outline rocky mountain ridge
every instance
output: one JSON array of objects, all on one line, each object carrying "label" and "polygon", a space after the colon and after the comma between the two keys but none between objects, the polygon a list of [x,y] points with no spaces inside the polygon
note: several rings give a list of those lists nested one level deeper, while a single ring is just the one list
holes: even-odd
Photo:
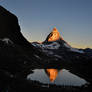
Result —
[{"label": "rocky mountain ridge", "polygon": [[63,61],[67,61],[72,62],[70,61],[74,62],[78,61],[78,62],[82,60],[83,59],[87,60],[87,59],[92,57],[92,55],[89,55],[88,52],[83,49],[79,49],[71,47],[63,38],[64,37],[60,36],[60,34],[56,28],[56,26],[47,37],[45,41],[41,43],[37,43],[37,42],[32,43],[32,45],[36,47],[37,49],[41,49],[42,52],[46,53],[48,57],[56,57],[57,59],[55,60],[59,61],[57,60]]}]

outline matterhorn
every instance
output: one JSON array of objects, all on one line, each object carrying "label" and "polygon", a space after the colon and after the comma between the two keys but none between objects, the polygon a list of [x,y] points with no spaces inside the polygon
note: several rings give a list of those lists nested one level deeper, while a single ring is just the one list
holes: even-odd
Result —
[{"label": "matterhorn", "polygon": [[46,41],[50,42],[53,41],[59,40],[63,40],[63,39],[60,35],[60,34],[56,28],[55,26],[52,31],[47,37]]},{"label": "matterhorn", "polygon": [[64,61],[71,61],[69,62],[79,60],[83,58],[86,58],[86,54],[84,50],[82,49],[74,48],[70,45],[69,44],[69,43],[64,40],[64,39],[60,34],[57,28],[55,27],[54,27],[51,32],[47,37],[46,40],[41,43],[35,43],[37,42],[33,43],[32,44],[32,45],[39,49],[46,54],[47,54],[48,57],[54,57],[55,59],[55,56],[57,61],[59,60],[57,59]]}]

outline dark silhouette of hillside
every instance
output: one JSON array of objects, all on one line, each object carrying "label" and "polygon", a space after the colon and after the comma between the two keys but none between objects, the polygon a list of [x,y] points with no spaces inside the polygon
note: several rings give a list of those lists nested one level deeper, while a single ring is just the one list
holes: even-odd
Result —
[{"label": "dark silhouette of hillside", "polygon": [[24,46],[28,46],[33,47],[23,36],[21,33],[21,30],[19,25],[18,20],[16,16],[5,9],[1,6],[0,7],[0,39],[7,38],[8,38],[16,44]]}]

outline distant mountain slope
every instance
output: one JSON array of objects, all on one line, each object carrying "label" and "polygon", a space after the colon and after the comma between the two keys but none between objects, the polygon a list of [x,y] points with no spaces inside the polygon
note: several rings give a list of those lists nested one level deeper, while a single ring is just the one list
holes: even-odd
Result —
[{"label": "distant mountain slope", "polygon": [[49,34],[44,42],[41,43],[43,44],[39,43],[35,43],[37,42],[31,43],[35,46],[37,46],[42,48],[43,49],[48,49],[51,50],[49,49],[55,50],[55,49],[59,50],[57,49],[62,49],[62,48],[72,52],[83,53],[84,53],[84,51],[76,48],[72,48],[60,35],[60,34],[56,28],[57,27],[53,28],[52,32]]}]

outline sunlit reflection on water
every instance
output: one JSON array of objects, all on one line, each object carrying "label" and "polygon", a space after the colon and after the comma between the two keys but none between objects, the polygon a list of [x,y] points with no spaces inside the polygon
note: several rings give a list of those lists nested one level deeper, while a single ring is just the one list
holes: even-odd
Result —
[{"label": "sunlit reflection on water", "polygon": [[88,84],[88,82],[86,80],[79,77],[69,72],[68,70],[64,69],[60,70],[56,69],[36,69],[32,71],[34,72],[33,73],[28,75],[27,78],[28,79],[38,81],[44,84],[52,84],[64,86],[82,86],[86,84]]}]

